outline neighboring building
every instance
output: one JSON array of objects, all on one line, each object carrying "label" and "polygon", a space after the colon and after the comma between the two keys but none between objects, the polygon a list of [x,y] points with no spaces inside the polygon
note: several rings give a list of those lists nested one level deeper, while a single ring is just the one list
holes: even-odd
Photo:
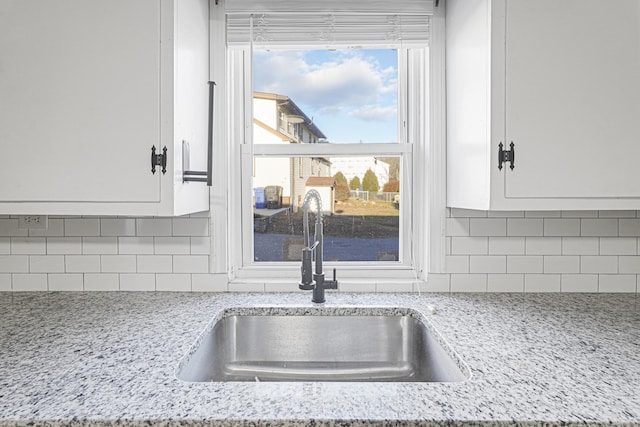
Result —
[{"label": "neighboring building", "polygon": [[[332,214],[335,212],[335,189],[336,183],[335,178],[328,176],[319,177],[315,176],[307,178],[306,187],[306,191],[313,189],[317,191],[320,195],[322,212]],[[317,205],[313,199],[310,205],[313,211],[317,210]]]},{"label": "neighboring building", "polygon": [[[254,144],[291,144],[320,143],[325,142],[326,137],[323,133],[289,97],[270,93],[254,92],[253,103],[253,136]],[[291,206],[297,209],[302,203],[306,189],[307,179],[312,176],[324,177],[331,176],[331,162],[326,158],[255,157],[254,163],[253,187],[256,188],[274,185],[282,187],[282,206]]]},{"label": "neighboring building", "polygon": [[362,182],[364,175],[368,169],[372,170],[376,176],[381,189],[389,181],[390,173],[390,165],[387,163],[375,157],[332,157],[331,160],[333,173],[342,172],[349,183],[356,175],[360,180]]}]

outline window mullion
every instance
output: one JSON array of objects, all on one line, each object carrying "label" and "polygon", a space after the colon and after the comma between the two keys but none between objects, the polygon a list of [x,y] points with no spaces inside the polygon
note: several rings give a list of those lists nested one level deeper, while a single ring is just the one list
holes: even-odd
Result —
[{"label": "window mullion", "polygon": [[359,156],[386,156],[396,156],[412,152],[412,144],[392,143],[385,144],[375,143],[347,144],[327,144],[319,143],[317,144],[253,144],[253,154],[258,155],[287,156]]}]

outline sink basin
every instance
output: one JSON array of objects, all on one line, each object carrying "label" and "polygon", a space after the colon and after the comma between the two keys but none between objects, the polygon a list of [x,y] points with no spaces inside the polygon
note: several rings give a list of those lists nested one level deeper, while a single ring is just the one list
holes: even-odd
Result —
[{"label": "sink basin", "polygon": [[288,314],[281,311],[276,314],[224,314],[207,328],[179,364],[176,375],[181,380],[195,382],[222,381],[371,381],[444,382],[467,380],[468,370],[432,327],[421,320],[419,313],[410,310],[404,313],[367,315],[356,313],[327,314],[320,311]]}]

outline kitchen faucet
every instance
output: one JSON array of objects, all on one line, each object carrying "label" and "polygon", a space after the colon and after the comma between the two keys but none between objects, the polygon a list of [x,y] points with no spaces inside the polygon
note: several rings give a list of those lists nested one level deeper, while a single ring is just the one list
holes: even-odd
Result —
[{"label": "kitchen faucet", "polygon": [[[325,289],[337,289],[336,270],[333,268],[333,280],[325,280],[323,269],[323,225],[321,195],[317,191],[312,189],[307,192],[302,205],[303,217],[304,246],[302,252],[301,282],[299,284],[299,288],[303,290],[313,290],[312,302],[317,303],[325,303]],[[317,209],[315,227],[314,241],[313,245],[310,244],[308,212],[313,198],[315,200]],[[315,253],[315,273],[312,273],[312,253]]]}]

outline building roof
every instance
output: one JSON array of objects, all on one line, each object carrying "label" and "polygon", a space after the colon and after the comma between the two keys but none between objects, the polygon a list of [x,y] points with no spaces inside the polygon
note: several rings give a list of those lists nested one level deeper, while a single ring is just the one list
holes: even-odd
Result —
[{"label": "building roof", "polygon": [[254,92],[254,98],[275,100],[278,106],[282,106],[290,110],[293,115],[301,116],[304,120],[304,124],[309,130],[312,133],[319,138],[326,139],[326,136],[300,108],[288,96],[271,93],[259,92]]},{"label": "building roof", "polygon": [[313,176],[308,178],[306,182],[306,186],[321,187],[334,187],[336,183],[335,178],[331,177],[325,177]]}]

